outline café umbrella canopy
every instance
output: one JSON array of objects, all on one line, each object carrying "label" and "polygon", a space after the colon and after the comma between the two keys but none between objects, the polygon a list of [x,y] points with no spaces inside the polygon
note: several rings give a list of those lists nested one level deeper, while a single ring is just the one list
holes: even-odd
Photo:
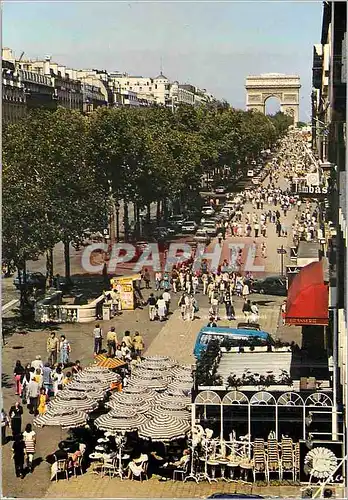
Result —
[{"label": "caf\u00e9 umbrella canopy", "polygon": [[146,387],[152,389],[156,391],[164,391],[167,387],[169,382],[162,379],[144,379],[137,377],[132,377],[130,381],[130,385],[135,386],[139,386]]},{"label": "caf\u00e9 umbrella canopy", "polygon": [[124,401],[121,403],[118,401],[114,400],[110,400],[109,402],[104,405],[108,408],[109,408],[117,410],[122,406],[129,407],[136,410],[138,414],[142,414],[148,411],[153,408],[153,402],[149,401],[145,401],[136,403],[133,403],[129,401]]},{"label": "caf\u00e9 umbrella canopy", "polygon": [[58,411],[71,408],[77,411],[87,412],[91,412],[95,410],[99,406],[98,402],[93,399],[86,398],[88,399],[72,400],[57,400],[57,399],[47,404],[47,411],[52,414],[54,414]]},{"label": "caf\u00e9 umbrella canopy", "polygon": [[110,402],[113,401],[117,402],[121,404],[128,404],[133,405],[131,404],[137,405],[148,402],[148,396],[145,394],[134,394],[126,393],[120,392],[122,393],[117,393],[113,394],[110,398]]},{"label": "caf\u00e9 umbrella canopy", "polygon": [[147,417],[142,414],[138,414],[134,417],[126,417],[128,418],[120,417],[120,418],[112,415],[112,412],[97,418],[94,422],[95,425],[99,430],[113,432],[132,432],[138,430],[139,427],[147,421]]},{"label": "caf\u00e9 umbrella canopy", "polygon": [[162,414],[162,415],[149,420],[138,429],[138,433],[139,437],[146,440],[150,439],[154,442],[162,442],[164,443],[184,438],[190,429],[190,422],[178,419],[168,414]]},{"label": "caf\u00e9 umbrella canopy", "polygon": [[33,424],[38,427],[51,426],[59,426],[63,429],[76,428],[84,426],[87,422],[87,417],[86,413],[79,411],[70,411],[67,409],[62,409],[59,413],[52,414],[48,411],[46,414],[37,416],[33,421]]},{"label": "caf\u00e9 umbrella canopy", "polygon": [[174,417],[180,420],[188,421],[189,422],[191,418],[191,413],[188,411],[184,409],[173,410],[167,409],[160,407],[156,407],[147,412],[146,415],[150,418],[155,418],[160,417],[164,414]]}]

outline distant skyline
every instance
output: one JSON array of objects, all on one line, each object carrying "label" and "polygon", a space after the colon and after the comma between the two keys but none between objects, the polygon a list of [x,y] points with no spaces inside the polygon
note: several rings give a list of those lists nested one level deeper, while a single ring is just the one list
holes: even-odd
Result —
[{"label": "distant skyline", "polygon": [[[300,120],[309,121],[313,45],[321,40],[322,1],[303,2],[299,1],[239,2],[224,3],[214,2],[163,2],[159,0],[150,2],[73,2],[61,1],[33,2],[29,1],[19,2],[7,0],[2,5],[3,15],[2,46],[12,48],[18,57],[24,51],[24,58],[41,58],[50,54],[53,61],[71,68],[96,68],[154,77],[163,69],[163,73],[171,80],[178,80],[182,83],[189,83],[208,90],[220,99],[224,98],[234,107],[245,109],[246,103],[245,80],[247,76],[273,72],[299,75],[301,79]],[[266,107],[269,112],[277,111],[273,103]]]}]

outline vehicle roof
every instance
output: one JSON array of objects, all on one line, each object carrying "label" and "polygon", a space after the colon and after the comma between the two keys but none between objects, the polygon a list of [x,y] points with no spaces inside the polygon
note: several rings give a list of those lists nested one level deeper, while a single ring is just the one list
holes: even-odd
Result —
[{"label": "vehicle roof", "polygon": [[266,336],[271,335],[267,332],[262,330],[254,330],[239,328],[216,327],[209,327],[205,326],[207,327],[202,327],[198,334],[199,336],[203,334],[210,334],[208,333],[215,334],[238,335],[251,336]]}]

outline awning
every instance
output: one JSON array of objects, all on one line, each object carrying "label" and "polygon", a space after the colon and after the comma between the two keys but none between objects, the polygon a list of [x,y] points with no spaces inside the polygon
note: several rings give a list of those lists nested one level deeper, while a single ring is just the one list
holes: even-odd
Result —
[{"label": "awning", "polygon": [[119,368],[126,365],[127,363],[117,358],[109,358],[101,354],[94,357],[97,362],[97,366],[112,369]]},{"label": "awning", "polygon": [[285,324],[296,325],[328,325],[328,304],[329,298],[328,285],[324,283],[323,261],[314,262],[302,268],[293,280],[288,291],[287,303],[285,319]]}]

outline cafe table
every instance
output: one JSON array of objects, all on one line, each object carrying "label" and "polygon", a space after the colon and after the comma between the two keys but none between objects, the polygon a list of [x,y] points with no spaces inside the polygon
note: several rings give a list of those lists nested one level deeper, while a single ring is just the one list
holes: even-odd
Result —
[{"label": "cafe table", "polygon": [[[99,473],[100,472],[104,462],[104,454],[99,452],[94,452],[89,455],[89,459],[93,461],[93,462],[91,465],[91,469],[90,473],[95,474],[99,474]],[[99,470],[99,472],[97,470],[98,468]]]},{"label": "cafe table", "polygon": [[226,466],[229,462],[230,461],[226,458],[222,458],[217,458],[218,463],[219,462],[221,470],[221,479],[224,481],[228,481],[228,478],[225,477],[225,472]]},{"label": "cafe table", "polygon": [[215,478],[216,472],[216,467],[220,465],[219,461],[215,459],[208,459],[207,464],[211,469],[211,478],[210,476],[211,481],[213,481],[217,482],[217,479]]}]

